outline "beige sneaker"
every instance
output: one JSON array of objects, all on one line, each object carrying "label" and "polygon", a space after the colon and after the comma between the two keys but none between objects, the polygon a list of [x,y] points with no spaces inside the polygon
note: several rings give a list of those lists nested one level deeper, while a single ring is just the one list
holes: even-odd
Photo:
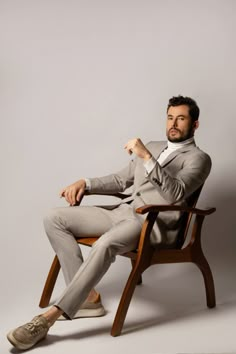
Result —
[{"label": "beige sneaker", "polygon": [[[101,299],[99,294],[98,297],[94,302],[85,301],[80,308],[76,313],[73,318],[73,319],[91,317],[97,317],[104,316],[106,312],[103,305],[102,304]],[[63,315],[62,315],[56,320],[58,321],[69,320]]]},{"label": "beige sneaker", "polygon": [[24,350],[28,349],[32,347],[38,342],[46,337],[48,331],[50,326],[48,320],[44,317],[41,315],[34,317],[31,322],[25,324],[11,331],[7,334],[7,337],[11,344],[17,348],[17,349]]}]

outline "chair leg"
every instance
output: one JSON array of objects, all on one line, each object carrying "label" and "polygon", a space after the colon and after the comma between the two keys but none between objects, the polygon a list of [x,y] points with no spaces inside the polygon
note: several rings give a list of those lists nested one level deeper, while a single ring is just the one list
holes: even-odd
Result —
[{"label": "chair leg", "polygon": [[204,255],[202,253],[202,256],[194,263],[198,266],[202,273],[204,280],[205,287],[206,291],[206,295],[207,305],[209,308],[214,308],[216,305],[215,290],[213,276],[209,265]]},{"label": "chair leg", "polygon": [[[137,285],[141,285],[142,283],[142,276],[140,273],[140,276],[138,280]],[[132,267],[133,268],[134,268],[136,261],[137,260],[131,259]]]},{"label": "chair leg", "polygon": [[136,286],[141,276],[141,273],[138,268],[133,268],[127,282],[120,301],[116,314],[111,331],[111,335],[114,336],[119,336],[121,333],[126,316],[129,306],[132,297]]},{"label": "chair leg", "polygon": [[57,279],[60,268],[60,264],[57,256],[55,256],[48,274],[44,287],[39,304],[39,307],[43,308],[48,306],[55,284],[55,283]]}]

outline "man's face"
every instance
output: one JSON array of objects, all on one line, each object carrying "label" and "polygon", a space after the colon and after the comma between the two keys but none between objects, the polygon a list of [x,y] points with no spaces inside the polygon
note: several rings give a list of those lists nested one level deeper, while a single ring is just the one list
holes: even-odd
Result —
[{"label": "man's face", "polygon": [[169,141],[174,142],[181,142],[188,139],[194,135],[194,132],[197,128],[199,124],[198,121],[192,122],[191,118],[189,114],[189,107],[186,105],[182,105],[178,106],[172,106],[168,109],[167,116],[167,125],[166,134]]}]

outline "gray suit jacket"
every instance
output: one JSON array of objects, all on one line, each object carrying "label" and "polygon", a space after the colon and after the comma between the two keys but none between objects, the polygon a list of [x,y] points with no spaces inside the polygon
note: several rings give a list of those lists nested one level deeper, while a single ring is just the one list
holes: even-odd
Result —
[{"label": "gray suit jacket", "polygon": [[[193,143],[171,153],[162,164],[156,163],[155,167],[148,175],[144,167],[143,160],[137,157],[130,161],[127,167],[113,174],[98,178],[91,178],[91,193],[104,193],[106,194],[118,192],[122,192],[128,187],[133,186],[133,190],[132,195],[128,198],[123,200],[121,203],[130,202],[134,209],[146,204],[167,204],[186,205],[186,199],[199,187],[203,184],[209,174],[211,167],[211,160],[209,156],[198,148],[193,141]],[[170,246],[175,244],[181,220],[181,213],[172,211],[159,213],[152,235],[152,240],[153,244]],[[151,142],[145,145],[156,159],[167,146],[167,142]],[[144,216],[137,214],[137,217],[143,220]]]}]

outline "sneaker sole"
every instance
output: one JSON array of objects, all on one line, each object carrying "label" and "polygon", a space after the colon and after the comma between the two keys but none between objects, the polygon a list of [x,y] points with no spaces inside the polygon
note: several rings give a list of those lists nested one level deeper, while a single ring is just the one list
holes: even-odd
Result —
[{"label": "sneaker sole", "polygon": [[[103,308],[93,309],[80,309],[77,314],[73,317],[73,319],[84,318],[95,317],[99,317],[104,316],[106,312],[104,308],[102,307]],[[56,320],[59,321],[63,321],[68,320],[67,318],[62,315]]]},{"label": "sneaker sole", "polygon": [[14,331],[12,331],[7,334],[7,338],[12,345],[18,349],[22,350],[26,350],[32,347],[37,343],[45,338],[46,336],[42,338],[37,342],[32,344],[25,344],[21,342],[20,342],[14,337],[13,332]]}]

